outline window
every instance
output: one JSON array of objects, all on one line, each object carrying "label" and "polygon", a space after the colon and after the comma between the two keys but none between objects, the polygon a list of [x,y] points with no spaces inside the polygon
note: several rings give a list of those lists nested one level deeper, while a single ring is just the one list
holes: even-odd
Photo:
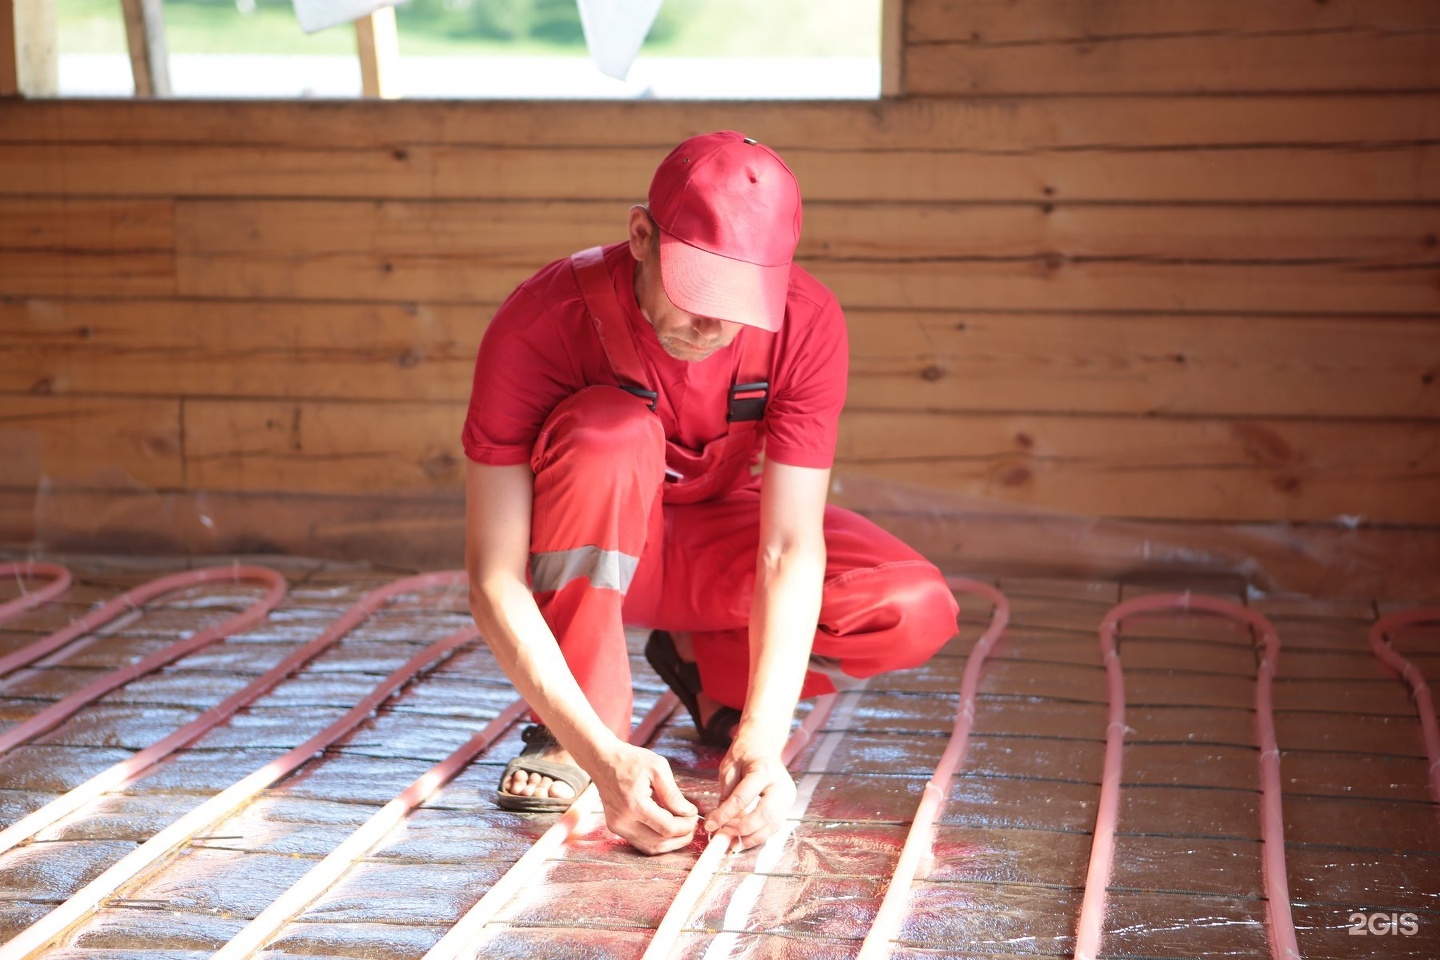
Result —
[{"label": "window", "polygon": [[[399,96],[418,98],[663,98],[668,99],[873,98],[880,95],[881,0],[665,0],[637,58],[624,81],[604,76],[589,58],[576,0],[412,0],[395,9],[399,56],[389,68],[391,89]],[[361,65],[356,53],[356,28],[349,23],[305,35],[289,0],[166,0],[162,9],[172,95],[184,97],[354,97],[361,93]],[[135,92],[119,0],[57,0],[61,96],[129,96]]]}]

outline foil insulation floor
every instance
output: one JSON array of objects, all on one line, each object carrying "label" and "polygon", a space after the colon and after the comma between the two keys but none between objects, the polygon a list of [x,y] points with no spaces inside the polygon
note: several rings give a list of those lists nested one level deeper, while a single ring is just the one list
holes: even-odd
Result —
[{"label": "foil insulation floor", "polygon": [[[1010,627],[985,663],[968,751],[939,815],[933,858],[914,885],[891,957],[1066,957],[1072,954],[1095,821],[1107,727],[1106,672],[1096,631],[1107,610],[1124,598],[1188,588],[1245,605],[1270,617],[1282,641],[1273,692],[1283,787],[1285,854],[1294,924],[1304,958],[1440,958],[1440,808],[1429,794],[1428,763],[1411,691],[1367,649],[1367,629],[1390,608],[1348,599],[1249,597],[1240,582],[1132,584],[999,579],[1010,606]],[[1254,709],[1256,646],[1242,623],[1168,611],[1126,619],[1119,634],[1127,700],[1124,777],[1101,955],[1133,958],[1270,957],[1262,874]],[[36,955],[52,960],[156,960],[210,957],[375,813],[514,702],[515,695],[481,641],[469,640],[384,699],[354,731],[163,857]],[[783,843],[727,856],[677,936],[672,957],[855,958],[877,910],[926,782],[947,746],[967,653],[990,619],[990,604],[963,596],[959,636],[931,662],[840,695],[795,765],[805,809]],[[250,706],[134,781],[85,804],[0,856],[0,949],[167,826],[337,720],[419,650],[470,625],[462,587],[404,592]],[[270,940],[257,957],[419,960],[556,820],[499,811],[490,800],[502,766],[521,746],[513,724],[485,752],[426,800]],[[155,743],[245,686],[318,635],[365,595],[403,575],[299,560],[249,560],[284,573],[289,591],[263,621],[115,689],[48,732],[0,756],[0,829],[12,825],[95,774]],[[501,958],[640,958],[702,848],[646,859],[592,823],[570,839],[489,923],[473,955]],[[207,583],[163,596],[0,682],[0,735],[115,669],[234,616],[265,592],[260,583]],[[33,643],[126,591],[187,563],[92,557],[66,561],[75,583],[57,598],[0,625],[0,658]],[[711,804],[718,752],[697,745],[683,709],[652,740],[700,805]],[[1394,648],[1440,684],[1440,624],[1397,633]],[[631,637],[639,721],[664,690],[639,654],[641,636]],[[12,581],[0,586],[0,605],[20,593]]]}]

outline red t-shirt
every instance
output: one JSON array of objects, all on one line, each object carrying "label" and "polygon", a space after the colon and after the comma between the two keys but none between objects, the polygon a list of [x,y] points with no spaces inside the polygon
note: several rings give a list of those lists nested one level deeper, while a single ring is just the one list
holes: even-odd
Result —
[{"label": "red t-shirt", "polygon": [[[467,456],[481,464],[510,465],[528,462],[537,436],[550,412],[565,398],[589,385],[618,385],[567,257],[550,264],[519,286],[498,310],[480,345],[462,441]],[[833,294],[798,265],[792,267],[783,327],[776,335],[765,420],[765,457],[793,466],[824,468],[833,464],[839,414],[844,402],[848,371],[848,346],[843,314]],[[698,362],[670,358],[638,308],[633,289],[635,262],[625,242],[605,247],[605,260],[651,387],[660,394],[655,407],[668,439],[698,452],[711,440],[727,434],[728,393],[741,357],[740,345],[748,327],[729,346]]]}]

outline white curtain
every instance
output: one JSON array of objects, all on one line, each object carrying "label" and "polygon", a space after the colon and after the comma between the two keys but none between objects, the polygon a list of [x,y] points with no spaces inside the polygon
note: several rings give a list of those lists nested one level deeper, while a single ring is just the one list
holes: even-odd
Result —
[{"label": "white curtain", "polygon": [[662,0],[577,0],[583,29],[591,57],[600,71],[608,76],[621,80],[625,79],[660,9]]},{"label": "white curtain", "polygon": [[[591,58],[601,73],[624,81],[660,9],[663,0],[577,0],[582,26]],[[386,6],[398,6],[403,0],[292,0],[301,28],[308,33],[356,20]]]},{"label": "white curtain", "polygon": [[294,8],[303,31],[309,34],[329,27],[356,20],[384,7],[398,6],[403,0],[293,0]]}]

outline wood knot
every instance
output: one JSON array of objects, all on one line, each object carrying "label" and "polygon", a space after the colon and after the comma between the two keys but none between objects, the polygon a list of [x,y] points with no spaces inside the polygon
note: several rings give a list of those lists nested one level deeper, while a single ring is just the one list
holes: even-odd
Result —
[{"label": "wood knot", "polygon": [[442,450],[427,455],[421,460],[420,465],[425,474],[432,479],[443,479],[454,473],[458,464],[458,460],[451,452]]},{"label": "wood knot", "polygon": [[44,377],[34,382],[29,389],[30,394],[52,395],[55,392],[53,379],[49,377]]},{"label": "wood knot", "polygon": [[1032,449],[1034,446],[1034,440],[1031,435],[1023,431],[1016,433],[1015,440],[1017,445],[1024,449]]},{"label": "wood knot", "polygon": [[418,366],[421,362],[422,358],[417,352],[412,349],[406,349],[395,359],[399,367],[409,369]]},{"label": "wood knot", "polygon": [[157,435],[153,435],[143,438],[142,447],[146,454],[153,456],[172,456],[176,451],[176,444],[170,437]]},{"label": "wood knot", "polygon": [[1232,430],[1242,443],[1244,451],[1249,458],[1259,463],[1278,466],[1295,464],[1300,459],[1295,451],[1275,430],[1257,423],[1241,422],[1233,425]]},{"label": "wood knot", "polygon": [[944,375],[944,370],[940,367],[936,365],[930,365],[923,368],[920,372],[921,378],[931,382],[940,380]]},{"label": "wood knot", "polygon": [[999,475],[999,479],[1002,485],[1008,487],[1017,487],[1022,486],[1030,482],[1032,474],[1029,468],[1023,465],[1015,464],[1004,468]]}]

